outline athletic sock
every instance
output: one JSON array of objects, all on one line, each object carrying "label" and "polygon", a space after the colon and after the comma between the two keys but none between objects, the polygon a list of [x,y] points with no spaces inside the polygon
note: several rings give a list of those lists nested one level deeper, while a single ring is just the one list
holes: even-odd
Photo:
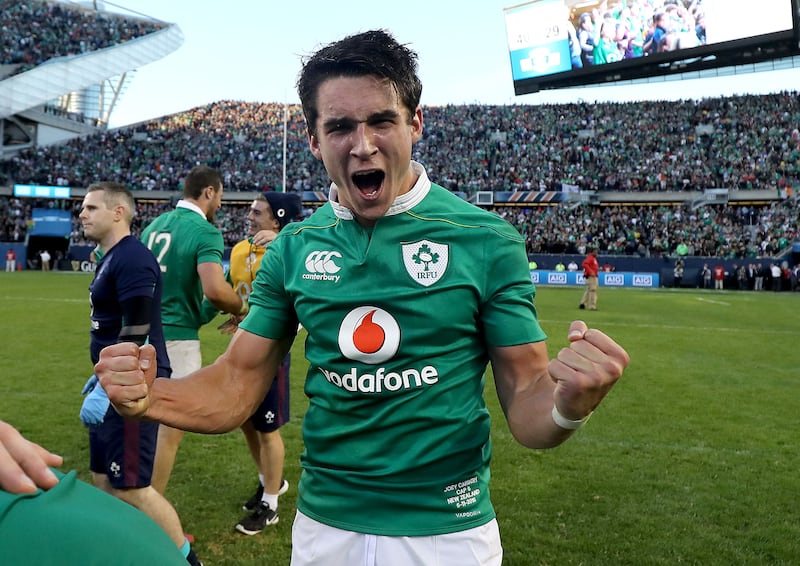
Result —
[{"label": "athletic sock", "polygon": [[190,540],[186,539],[183,545],[180,549],[180,553],[181,551],[183,558],[187,558],[191,550],[191,546],[189,541]]},{"label": "athletic sock", "polygon": [[261,501],[268,505],[273,511],[276,511],[278,507],[278,494],[268,494],[265,492],[262,496]]}]

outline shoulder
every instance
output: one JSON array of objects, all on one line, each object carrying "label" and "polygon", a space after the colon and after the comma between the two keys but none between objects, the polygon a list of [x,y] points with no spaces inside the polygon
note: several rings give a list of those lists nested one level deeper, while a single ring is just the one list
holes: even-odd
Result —
[{"label": "shoulder", "polygon": [[174,211],[170,211],[160,215],[155,218],[143,229],[143,233],[150,231],[154,229],[158,229],[160,226],[168,222],[170,217],[174,214]]},{"label": "shoulder", "polygon": [[230,255],[230,260],[231,264],[235,263],[239,261],[244,261],[256,247],[255,247],[247,240],[242,240],[236,244],[231,248]]},{"label": "shoulder", "polygon": [[411,215],[426,221],[446,223],[465,230],[477,230],[495,234],[513,240],[523,240],[518,231],[508,222],[495,213],[479,207],[466,201],[439,185],[432,183],[428,195],[416,206],[409,211]]},{"label": "shoulder", "polygon": [[206,243],[210,243],[214,245],[222,245],[223,239],[220,229],[210,222],[205,218],[193,211],[179,208],[172,212],[174,218],[165,221],[160,230],[173,234],[173,239],[175,235],[179,235],[181,242],[189,247],[193,247],[198,244]]},{"label": "shoulder", "polygon": [[125,267],[130,268],[134,267],[139,268],[152,268],[160,270],[154,255],[148,247],[133,236],[125,236],[113,249],[114,252],[109,259],[114,261],[123,263]]},{"label": "shoulder", "polygon": [[244,249],[244,248],[248,248],[248,252],[249,251],[250,243],[247,239],[241,241],[234,245],[232,249],[232,253],[234,252],[238,252]]},{"label": "shoulder", "polygon": [[289,224],[281,230],[281,235],[285,232],[295,232],[304,227],[311,226],[313,227],[328,226],[338,220],[329,201],[319,207],[309,216],[301,222],[294,222]]}]

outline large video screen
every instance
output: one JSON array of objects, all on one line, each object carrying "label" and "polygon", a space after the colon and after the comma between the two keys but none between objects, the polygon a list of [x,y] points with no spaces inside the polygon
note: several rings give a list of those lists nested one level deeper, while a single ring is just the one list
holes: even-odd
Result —
[{"label": "large video screen", "polygon": [[[742,51],[752,47],[783,45],[787,49],[797,52],[796,15],[797,0],[683,0],[616,0],[612,1],[560,0],[536,0],[504,8],[505,20],[515,93],[523,94],[545,88],[597,83],[672,72],[697,63],[698,68],[727,65],[739,55],[743,58],[752,56]],[[773,52],[768,49],[756,55],[768,59]]]}]

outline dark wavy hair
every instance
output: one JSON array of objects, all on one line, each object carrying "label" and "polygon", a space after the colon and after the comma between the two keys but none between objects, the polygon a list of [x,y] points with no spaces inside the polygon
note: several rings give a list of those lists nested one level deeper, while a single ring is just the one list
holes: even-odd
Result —
[{"label": "dark wavy hair", "polygon": [[311,134],[315,134],[318,116],[317,97],[320,85],[328,79],[340,77],[350,77],[373,76],[389,80],[395,88],[400,100],[409,112],[408,120],[412,119],[420,101],[422,89],[422,85],[417,74],[417,54],[406,46],[398,43],[391,34],[384,30],[374,30],[352,35],[323,47],[305,60],[297,82],[297,88],[308,130]]}]

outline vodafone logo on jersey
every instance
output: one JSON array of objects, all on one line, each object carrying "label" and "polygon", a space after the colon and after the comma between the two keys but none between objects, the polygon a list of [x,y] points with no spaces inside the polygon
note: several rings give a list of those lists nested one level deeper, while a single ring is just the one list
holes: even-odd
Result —
[{"label": "vodafone logo on jersey", "polygon": [[398,351],[401,337],[400,327],[396,319],[386,311],[376,306],[361,306],[350,311],[344,318],[339,329],[338,342],[340,350],[344,356],[350,360],[373,366],[367,370],[353,366],[334,369],[319,368],[327,381],[337,387],[353,393],[368,394],[381,394],[422,388],[435,385],[440,381],[437,368],[431,365],[415,368],[400,368],[383,366],[384,362],[389,362]]},{"label": "vodafone logo on jersey", "polygon": [[392,358],[398,350],[400,341],[400,328],[394,317],[384,310],[373,306],[362,306],[351,311],[343,320],[340,327],[338,341],[340,349],[343,355],[352,360],[370,364],[380,364]]}]

